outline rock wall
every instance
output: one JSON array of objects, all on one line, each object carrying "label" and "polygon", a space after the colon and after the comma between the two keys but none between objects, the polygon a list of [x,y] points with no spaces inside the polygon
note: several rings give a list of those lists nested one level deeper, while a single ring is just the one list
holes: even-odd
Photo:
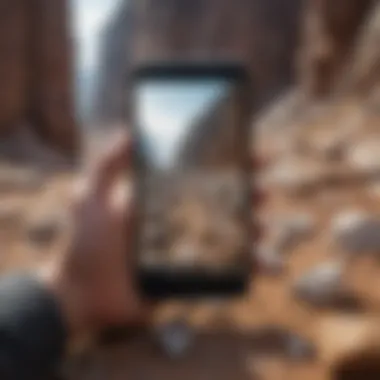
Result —
[{"label": "rock wall", "polygon": [[30,60],[31,80],[29,92],[29,99],[31,123],[36,126],[36,131],[46,140],[55,146],[69,152],[74,151],[77,147],[77,130],[74,119],[74,76],[72,59],[73,55],[69,29],[69,2],[65,0],[27,0],[32,17],[31,38],[30,44],[31,54]]},{"label": "rock wall", "polygon": [[[120,118],[123,113],[120,106],[120,95],[125,89],[125,82],[121,80],[126,74],[132,60],[132,55],[137,62],[154,59],[201,58],[221,58],[232,57],[241,58],[249,67],[259,95],[258,103],[263,104],[294,81],[293,60],[297,45],[300,12],[302,0],[232,0],[144,0],[124,3],[122,12],[118,12],[111,22],[105,35],[102,62],[102,82],[99,88],[96,117],[102,121],[113,121]],[[126,32],[125,22],[129,14],[134,14],[136,27]]]},{"label": "rock wall", "polygon": [[375,86],[380,84],[380,2],[377,2],[373,11],[369,16],[369,20],[362,30],[354,50],[352,62],[347,69],[344,82],[342,86],[343,90],[358,94],[365,94],[374,90],[376,90]]},{"label": "rock wall", "polygon": [[26,1],[22,0],[6,0],[1,2],[0,7],[0,43],[1,49],[0,80],[1,84],[0,89],[0,131],[7,131],[11,128],[13,124],[19,122],[22,117],[26,112],[27,95],[28,63],[28,43],[27,39],[28,33],[28,21]]},{"label": "rock wall", "polygon": [[[102,81],[99,87],[96,118],[102,121],[112,121],[120,119],[124,114],[125,82],[121,80],[129,70],[133,59],[137,62],[154,59],[237,57],[247,63],[257,90],[257,107],[263,107],[288,87],[294,85],[310,100],[323,98],[348,84],[355,90],[359,87],[357,83],[367,82],[371,85],[374,74],[367,74],[377,70],[377,65],[373,64],[378,38],[372,33],[372,45],[368,45],[369,37],[363,34],[368,28],[367,23],[378,0],[291,0],[286,2],[278,0],[142,0],[137,2],[125,1],[122,6],[123,12],[118,12],[105,34],[102,61]],[[126,23],[131,20],[132,14],[136,27],[127,27]]]},{"label": "rock wall", "polygon": [[68,154],[73,154],[78,144],[78,132],[74,118],[72,56],[72,49],[68,25],[69,17],[68,0],[3,0],[0,6],[0,47],[2,58],[0,62],[0,134],[9,133],[20,125],[27,123],[32,126],[34,132],[50,145]]},{"label": "rock wall", "polygon": [[131,62],[132,27],[133,15],[132,8],[128,1],[121,4],[114,17],[106,27],[101,38],[100,50],[100,66],[98,70],[99,75],[95,97],[92,109],[89,118],[98,123],[104,123],[124,120],[126,102],[127,76]]},{"label": "rock wall", "polygon": [[302,23],[303,27],[302,39],[298,61],[299,84],[304,92],[310,97],[322,97],[328,95],[341,78],[340,74],[348,64],[353,52],[361,30],[365,23],[374,2],[373,0],[308,0],[305,7],[305,12]]}]

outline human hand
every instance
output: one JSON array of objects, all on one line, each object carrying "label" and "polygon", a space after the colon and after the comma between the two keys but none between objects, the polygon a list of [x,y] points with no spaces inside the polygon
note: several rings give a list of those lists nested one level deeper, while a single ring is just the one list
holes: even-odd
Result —
[{"label": "human hand", "polygon": [[129,249],[133,214],[132,193],[118,181],[128,171],[130,146],[127,135],[117,136],[116,140],[94,165],[91,169],[80,190],[75,196],[72,209],[73,219],[71,240],[61,256],[54,261],[52,265],[41,272],[41,276],[58,300],[71,333],[78,333],[84,330],[95,330],[112,325],[132,323],[141,317],[142,307],[134,279],[132,256]]},{"label": "human hand", "polygon": [[[72,333],[97,330],[108,326],[138,322],[146,315],[135,281],[133,258],[129,250],[132,233],[133,205],[131,193],[122,187],[117,188],[117,181],[128,171],[130,146],[128,139],[125,135],[118,138],[92,167],[80,192],[76,194],[73,206],[73,234],[68,246],[63,252],[62,256],[42,272],[42,278],[55,295],[62,308],[64,316]],[[252,194],[254,210],[262,201],[262,194],[255,189]],[[253,243],[256,243],[259,237],[256,224],[252,232]],[[258,166],[255,161],[253,170]]]}]

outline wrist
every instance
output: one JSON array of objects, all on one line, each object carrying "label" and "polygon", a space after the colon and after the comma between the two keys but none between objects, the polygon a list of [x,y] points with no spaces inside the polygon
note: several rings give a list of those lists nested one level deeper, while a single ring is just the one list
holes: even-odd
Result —
[{"label": "wrist", "polygon": [[76,285],[76,282],[70,279],[58,270],[54,270],[53,268],[45,268],[37,274],[44,285],[54,298],[61,312],[62,318],[67,328],[68,333],[70,337],[75,337],[87,332],[87,330],[91,328],[91,322],[90,313],[88,309],[86,300],[83,295],[80,287]]}]

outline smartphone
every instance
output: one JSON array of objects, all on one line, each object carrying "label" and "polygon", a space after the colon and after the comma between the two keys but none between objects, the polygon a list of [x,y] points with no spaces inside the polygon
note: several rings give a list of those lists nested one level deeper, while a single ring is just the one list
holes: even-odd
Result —
[{"label": "smartphone", "polygon": [[252,140],[250,134],[252,92],[249,77],[243,66],[232,62],[152,63],[135,68],[132,78],[133,135],[134,139],[133,169],[137,191],[137,217],[135,244],[139,286],[145,296],[156,299],[169,298],[205,298],[238,296],[245,292],[252,274],[251,211],[251,168],[250,151]]}]

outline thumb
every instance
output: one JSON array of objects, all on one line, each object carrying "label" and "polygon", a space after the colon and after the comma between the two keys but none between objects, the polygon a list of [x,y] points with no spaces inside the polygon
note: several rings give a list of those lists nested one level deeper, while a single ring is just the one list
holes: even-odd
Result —
[{"label": "thumb", "polygon": [[107,149],[93,169],[90,175],[90,181],[92,189],[97,196],[102,197],[108,197],[116,180],[118,179],[120,175],[127,171],[130,164],[130,140],[129,135],[125,132],[121,132],[116,135]]}]

